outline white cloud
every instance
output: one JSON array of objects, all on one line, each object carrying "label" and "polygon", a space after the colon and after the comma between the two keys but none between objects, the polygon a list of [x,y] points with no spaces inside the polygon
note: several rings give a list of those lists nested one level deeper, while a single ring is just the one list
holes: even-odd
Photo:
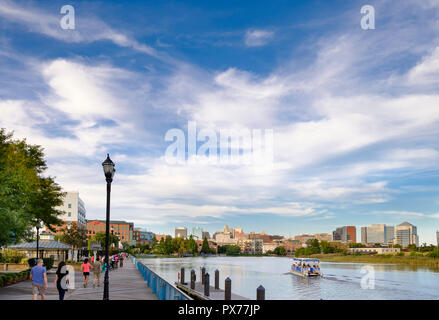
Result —
[{"label": "white cloud", "polygon": [[255,29],[257,30],[250,30],[246,31],[245,38],[245,45],[251,47],[262,46],[266,45],[269,41],[269,40],[273,38],[274,34],[274,32],[265,30],[259,30]]},{"label": "white cloud", "polygon": [[439,85],[439,47],[436,47],[432,53],[423,58],[421,62],[420,62],[409,71],[407,75],[407,80],[409,85],[421,86],[430,85]]},{"label": "white cloud", "polygon": [[81,25],[81,28],[76,28],[73,30],[65,30],[60,27],[61,14],[57,15],[44,12],[37,7],[28,7],[19,6],[8,0],[2,0],[0,3],[0,16],[7,20],[19,23],[27,27],[29,31],[43,34],[62,41],[75,43],[84,42],[91,42],[103,40],[108,40],[121,47],[129,47],[135,50],[152,56],[161,60],[171,62],[171,59],[165,55],[158,52],[153,48],[147,45],[140,43],[124,34],[114,30],[105,23],[95,17],[91,18],[84,18],[80,16],[76,17],[76,25]]}]

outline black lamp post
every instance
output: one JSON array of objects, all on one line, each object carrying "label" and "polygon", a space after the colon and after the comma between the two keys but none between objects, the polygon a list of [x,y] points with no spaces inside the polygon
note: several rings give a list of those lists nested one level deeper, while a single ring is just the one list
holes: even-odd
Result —
[{"label": "black lamp post", "polygon": [[110,201],[111,185],[115,172],[115,165],[110,158],[108,153],[107,158],[102,164],[105,176],[107,183],[107,192],[106,215],[106,231],[105,254],[105,263],[107,264],[105,273],[104,282],[104,293],[103,300],[109,300],[109,240],[110,218]]}]

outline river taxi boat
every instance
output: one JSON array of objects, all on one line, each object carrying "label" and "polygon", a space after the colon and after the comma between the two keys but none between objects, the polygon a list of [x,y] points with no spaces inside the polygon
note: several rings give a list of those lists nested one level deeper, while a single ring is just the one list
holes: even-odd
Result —
[{"label": "river taxi boat", "polygon": [[320,260],[318,259],[304,258],[293,258],[293,263],[292,263],[290,272],[296,275],[298,275],[304,277],[322,277],[322,274],[320,270]]}]

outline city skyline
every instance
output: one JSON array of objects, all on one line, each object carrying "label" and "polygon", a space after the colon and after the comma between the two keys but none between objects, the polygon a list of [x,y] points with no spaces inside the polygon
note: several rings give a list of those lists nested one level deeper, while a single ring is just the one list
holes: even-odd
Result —
[{"label": "city skyline", "polygon": [[[62,29],[59,2],[20,1],[0,0],[0,69],[0,126],[31,143],[41,145],[45,150],[49,172],[65,190],[78,190],[85,204],[88,219],[103,219],[105,215],[105,182],[101,164],[108,152],[115,163],[117,171],[112,184],[111,219],[131,221],[138,226],[158,233],[173,234],[174,226],[201,227],[212,233],[226,225],[240,226],[245,229],[283,235],[329,233],[341,226],[357,226],[357,240],[361,238],[361,227],[373,224],[397,225],[406,220],[418,227],[419,243],[436,243],[436,232],[439,226],[439,112],[439,38],[438,34],[439,6],[438,2],[407,0],[394,5],[391,1],[311,1],[291,3],[242,3],[238,9],[229,3],[144,3],[138,0],[122,4],[116,1],[75,1],[75,29]],[[165,140],[166,133],[175,128],[187,134],[189,122],[196,122],[198,130],[211,129],[218,134],[222,128],[273,130],[274,153],[272,170],[257,172],[247,164],[228,165],[191,163],[177,164],[166,163],[166,151],[172,142]],[[363,31],[361,9],[367,3],[375,8],[375,29]]]}]

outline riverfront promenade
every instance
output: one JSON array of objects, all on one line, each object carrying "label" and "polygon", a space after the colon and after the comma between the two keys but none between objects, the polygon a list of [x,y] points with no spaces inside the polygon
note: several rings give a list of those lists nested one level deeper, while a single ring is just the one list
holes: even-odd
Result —
[{"label": "riverfront promenade", "polygon": [[[125,259],[123,268],[119,268],[115,269],[109,273],[110,283],[110,287],[109,294],[110,300],[158,300],[157,296],[153,294],[151,288],[147,287],[146,283],[130,259]],[[101,286],[93,289],[92,284],[93,278],[91,273],[89,278],[88,287],[83,289],[83,277],[82,272],[75,271],[75,289],[69,289],[65,296],[65,300],[103,300],[103,283],[104,273],[101,274]],[[0,289],[0,300],[32,300],[32,292],[31,281],[27,280]],[[48,284],[49,288],[46,291],[46,300],[59,300],[58,292],[54,285],[55,274],[53,269],[48,274]]]}]

